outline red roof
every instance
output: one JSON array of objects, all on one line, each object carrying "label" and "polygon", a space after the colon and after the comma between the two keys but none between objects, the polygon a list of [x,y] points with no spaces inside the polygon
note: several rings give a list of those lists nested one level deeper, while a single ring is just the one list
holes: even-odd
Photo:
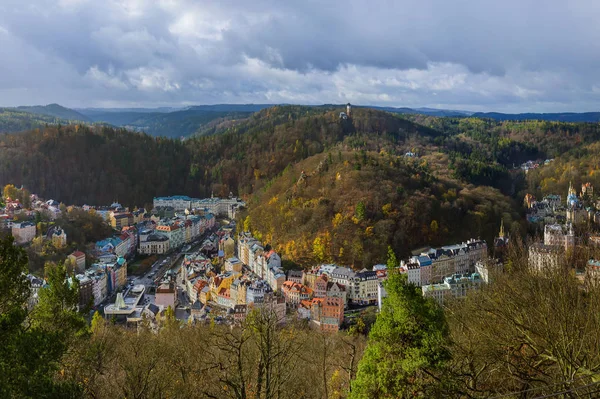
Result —
[{"label": "red roof", "polygon": [[85,257],[85,253],[84,253],[80,251],[76,251],[71,254],[72,255],[76,257],[76,258]]}]

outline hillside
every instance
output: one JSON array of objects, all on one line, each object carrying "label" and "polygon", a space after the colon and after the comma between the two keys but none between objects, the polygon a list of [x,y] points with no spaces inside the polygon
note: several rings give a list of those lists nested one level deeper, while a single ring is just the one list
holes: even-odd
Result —
[{"label": "hillside", "polygon": [[600,112],[596,112],[574,113],[570,112],[560,113],[530,113],[508,114],[493,112],[479,112],[471,115],[472,117],[483,118],[489,118],[502,121],[506,121],[510,120],[515,121],[534,120],[564,122],[600,122]]},{"label": "hillside", "polygon": [[[401,256],[408,256],[410,250],[427,245],[440,245],[480,237],[492,242],[502,220],[513,229],[520,229],[518,206],[494,188],[465,185],[456,180],[444,178],[427,159],[411,159],[388,154],[384,152],[333,150],[326,155],[315,155],[287,169],[255,194],[249,204],[248,218],[245,222],[256,236],[274,245],[288,259],[304,265],[333,262],[353,265],[358,268],[367,267],[377,263],[384,263],[389,245]],[[431,157],[443,157],[440,153]]]},{"label": "hillside", "polygon": [[[314,240],[329,230],[328,246],[321,258],[359,265],[380,261],[388,244],[400,252],[428,243],[441,244],[477,236],[492,240],[502,217],[507,225],[519,219],[520,195],[532,184],[540,185],[547,175],[535,181],[512,169],[513,165],[532,159],[543,159],[567,152],[574,163],[590,150],[589,161],[594,160],[592,143],[600,137],[598,124],[580,123],[498,121],[474,118],[443,118],[419,115],[403,115],[362,108],[354,109],[351,120],[339,119],[340,108],[326,107],[278,106],[262,110],[244,119],[219,121],[183,142],[113,128],[65,126],[0,137],[0,184],[22,184],[43,196],[69,203],[109,203],[115,200],[130,206],[150,204],[156,195],[227,196],[231,192],[250,200],[250,224],[256,232],[275,244],[290,258],[302,262],[315,260]],[[293,189],[303,170],[308,174],[313,172],[322,161],[328,168],[309,178],[301,189]],[[353,221],[359,201],[364,204],[364,214],[358,222]]]},{"label": "hillside", "polygon": [[91,127],[77,126],[50,127],[11,135],[0,135],[0,184],[24,185],[45,198],[54,198],[65,203],[98,205],[110,203],[117,200],[127,205],[142,205],[151,203],[153,196],[184,192],[195,193],[187,184],[189,165],[189,153],[180,142],[106,127]]},{"label": "hillside", "polygon": [[34,114],[18,110],[14,108],[0,108],[0,133],[14,133],[43,127],[47,125],[56,125],[60,124],[65,125],[78,123],[75,122],[48,115],[40,114]]},{"label": "hillside", "polygon": [[549,165],[536,169],[530,170],[527,175],[528,187],[528,191],[540,198],[545,195],[552,194],[559,194],[564,196],[568,189],[570,182],[579,191],[582,183],[590,182],[594,187],[600,187],[600,165],[598,160],[600,159],[600,142],[593,142],[593,143],[576,147],[556,158]]},{"label": "hillside", "polygon": [[115,126],[124,127],[132,130],[145,132],[153,136],[160,136],[177,138],[189,136],[211,122],[219,121],[242,119],[248,117],[253,112],[239,111],[218,111],[199,109],[187,109],[169,112],[139,112],[135,111],[117,112],[112,111],[104,112],[97,111],[89,114],[89,118],[95,122],[104,122]]},{"label": "hillside", "polygon": [[67,108],[62,106],[58,104],[51,104],[44,106],[21,106],[17,107],[17,110],[34,114],[52,116],[63,120],[67,120],[85,122],[91,122],[91,119],[80,113],[72,109]]}]

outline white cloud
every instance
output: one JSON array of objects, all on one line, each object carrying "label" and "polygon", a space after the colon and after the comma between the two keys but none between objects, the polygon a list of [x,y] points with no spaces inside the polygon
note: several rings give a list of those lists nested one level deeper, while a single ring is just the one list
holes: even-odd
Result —
[{"label": "white cloud", "polygon": [[105,87],[113,89],[127,89],[128,87],[126,83],[122,81],[118,76],[114,76],[114,68],[110,67],[108,72],[105,72],[99,69],[97,65],[94,65],[86,72],[85,77]]},{"label": "white cloud", "polygon": [[284,2],[272,0],[201,2],[193,0],[60,0],[58,8],[53,0],[1,0],[0,5],[0,58],[7,61],[0,65],[0,96],[11,105],[40,102],[41,98],[71,106],[110,104],[143,106],[233,102],[289,102],[309,104],[350,101],[355,103],[396,106],[431,106],[479,110],[528,111],[596,110],[599,106],[598,89],[600,82],[595,66],[600,64],[600,43],[592,38],[600,36],[600,26],[595,22],[600,11],[600,3],[591,0],[567,3],[560,0],[547,0],[542,8],[536,0],[509,0],[498,3],[467,0],[452,3],[445,0],[403,0],[382,3],[373,0]]}]

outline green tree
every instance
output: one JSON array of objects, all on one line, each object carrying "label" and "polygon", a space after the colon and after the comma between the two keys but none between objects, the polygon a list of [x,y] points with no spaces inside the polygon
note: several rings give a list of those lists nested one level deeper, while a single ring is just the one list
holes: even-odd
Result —
[{"label": "green tree", "polygon": [[39,298],[39,302],[32,316],[33,323],[46,331],[54,333],[59,336],[67,343],[75,338],[83,335],[88,332],[86,321],[78,311],[79,293],[79,283],[77,279],[69,277],[65,264],[61,263],[57,264],[47,263],[45,269],[45,273],[48,286],[40,290],[38,294]]},{"label": "green tree", "polygon": [[[13,238],[10,236],[0,242],[0,343],[0,398],[40,398],[79,397],[80,389],[70,380],[60,380],[55,377],[67,348],[66,334],[60,333],[61,325],[55,322],[49,331],[44,324],[33,320],[40,305],[36,306],[30,315],[27,305],[30,290],[26,275],[28,261],[24,250],[13,245]],[[47,306],[43,303],[49,297],[41,293],[51,288],[40,288],[40,303],[42,307]],[[58,320],[64,320],[58,310],[55,315]]]},{"label": "green tree", "polygon": [[385,286],[388,296],[384,300],[383,307],[369,335],[368,345],[364,355],[360,362],[356,379],[352,384],[352,390],[349,397],[354,399],[379,398],[413,398],[418,397],[427,398],[440,397],[443,384],[442,380],[443,370],[450,356],[446,346],[449,332],[442,309],[431,299],[423,297],[420,288],[406,282],[406,276],[396,272],[391,272]]},{"label": "green tree", "polygon": [[396,255],[391,246],[388,246],[387,260],[386,265],[387,265],[387,269],[391,271],[396,268],[399,264]]},{"label": "green tree", "polygon": [[366,207],[364,203],[365,202],[359,201],[356,206],[355,210],[355,214],[356,218],[360,221],[364,220],[366,216]]}]

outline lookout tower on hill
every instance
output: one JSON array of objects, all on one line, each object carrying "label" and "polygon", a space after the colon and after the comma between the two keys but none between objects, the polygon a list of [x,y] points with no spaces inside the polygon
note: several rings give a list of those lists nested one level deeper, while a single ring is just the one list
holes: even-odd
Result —
[{"label": "lookout tower on hill", "polygon": [[347,117],[351,117],[351,104],[349,103],[347,103],[346,107],[346,111]]}]

